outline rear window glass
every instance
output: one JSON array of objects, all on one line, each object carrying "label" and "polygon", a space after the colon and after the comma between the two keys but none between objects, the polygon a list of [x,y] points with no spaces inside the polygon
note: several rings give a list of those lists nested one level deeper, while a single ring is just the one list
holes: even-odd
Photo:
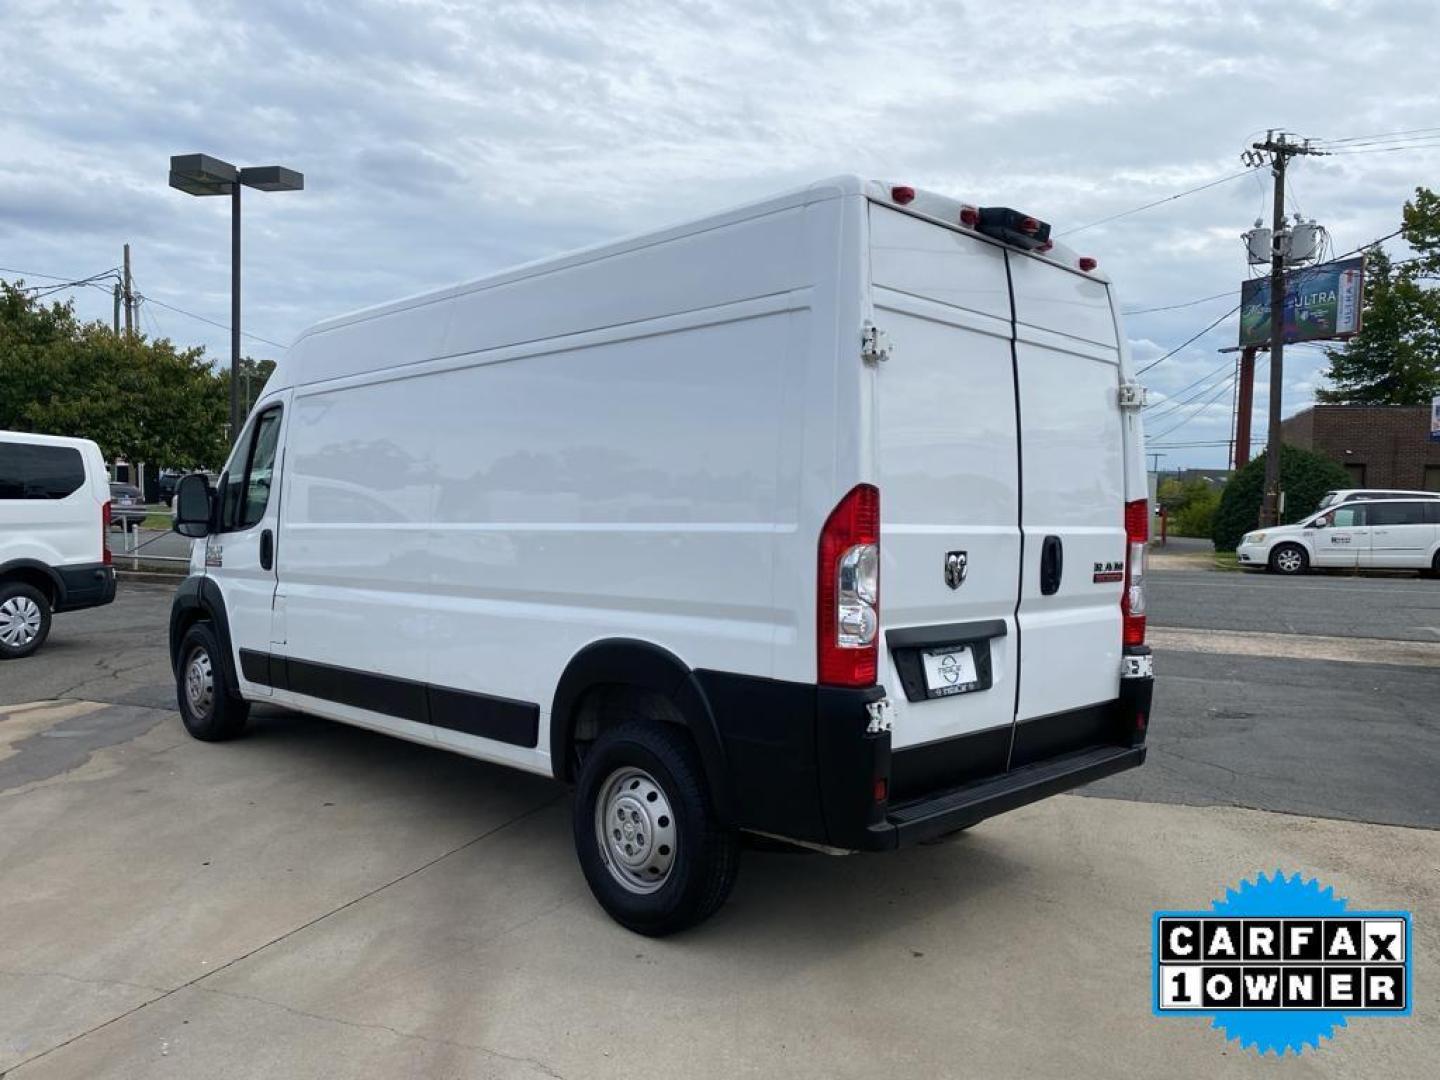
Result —
[{"label": "rear window glass", "polygon": [[0,441],[0,500],[54,500],[66,498],[85,484],[85,470],[81,453],[77,448]]},{"label": "rear window glass", "polygon": [[1384,503],[1376,502],[1369,507],[1369,523],[1374,526],[1401,525],[1418,525],[1427,523],[1426,504],[1422,502]]}]

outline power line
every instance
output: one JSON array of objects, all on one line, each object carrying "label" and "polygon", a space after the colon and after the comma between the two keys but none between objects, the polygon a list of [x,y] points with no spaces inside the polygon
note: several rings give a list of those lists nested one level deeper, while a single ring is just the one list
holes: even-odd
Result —
[{"label": "power line", "polygon": [[1331,139],[1318,139],[1313,141],[1319,145],[1331,145],[1356,142],[1364,140],[1383,139],[1434,132],[1440,133],[1440,127],[1413,129]]},{"label": "power line", "polygon": [[[1189,402],[1178,400],[1180,395],[1202,383],[1206,383],[1228,371],[1232,371],[1235,366],[1234,361],[1228,360],[1219,367],[1171,394],[1163,401],[1156,402],[1153,406],[1147,405],[1145,409],[1158,408],[1162,410],[1151,415],[1147,420],[1154,420],[1174,409]],[[1213,384],[1204,387],[1194,397],[1201,396],[1212,388]]]},{"label": "power line", "polygon": [[1253,170],[1247,169],[1243,171],[1218,178],[1195,187],[1089,223],[1057,233],[1057,237],[1063,237],[1123,218],[1128,216],[1211,188],[1249,174]]},{"label": "power line", "polygon": [[[180,308],[157,299],[137,294],[138,299],[152,303],[171,311],[187,316],[228,332],[230,328],[228,324],[224,324],[193,312]],[[264,337],[242,329],[240,333],[244,336],[253,339],[283,350],[289,347]]]},{"label": "power line", "polygon": [[1240,310],[1241,304],[1236,305],[1216,319],[1183,343],[1149,364],[1137,371],[1136,375],[1142,375],[1188,346],[1212,330],[1225,320]]},{"label": "power line", "polygon": [[1229,298],[1235,296],[1234,289],[1222,293],[1176,304],[1140,309],[1135,309],[1121,312],[1122,316],[1126,317],[1181,309],[1224,298]]},{"label": "power line", "polygon": [[[1187,424],[1200,415],[1207,409],[1218,402],[1221,396],[1230,390],[1236,376],[1232,376],[1221,383],[1213,396],[1183,419],[1165,431],[1154,436],[1155,440],[1161,439],[1171,434]],[[1147,446],[1151,440],[1147,437]]]}]

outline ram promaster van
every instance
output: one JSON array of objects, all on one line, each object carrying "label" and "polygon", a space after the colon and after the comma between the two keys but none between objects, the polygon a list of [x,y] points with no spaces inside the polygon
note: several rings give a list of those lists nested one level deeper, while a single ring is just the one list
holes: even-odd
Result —
[{"label": "ram promaster van", "polygon": [[1048,224],[1012,209],[978,208],[911,188],[842,177],[711,217],[322,323],[300,336],[265,387],[216,490],[189,476],[177,490],[177,528],[200,539],[173,608],[170,639],[182,719],[193,736],[216,741],[239,733],[250,702],[274,703],[574,784],[574,844],[595,898],[618,922],[660,935],[699,922],[721,906],[736,876],[739,830],[835,851],[886,850],[928,839],[1143,762],[1152,680],[1144,623],[1145,487],[1139,401],[1109,285],[1093,263],[1050,241]]}]

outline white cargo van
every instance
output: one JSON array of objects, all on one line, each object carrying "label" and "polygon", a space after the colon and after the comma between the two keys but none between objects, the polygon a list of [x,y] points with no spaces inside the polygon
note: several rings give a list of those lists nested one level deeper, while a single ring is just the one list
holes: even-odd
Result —
[{"label": "white cargo van", "polygon": [[113,601],[116,586],[108,540],[111,517],[109,478],[100,448],[91,440],[0,430],[0,660],[26,657],[40,648],[49,634],[52,614],[102,605]]},{"label": "white cargo van", "polygon": [[171,646],[184,724],[202,740],[236,735],[249,702],[271,702],[574,783],[574,839],[596,898],[624,926],[655,935],[696,923],[721,905],[736,875],[738,829],[835,850],[883,850],[929,838],[1142,762],[1152,680],[1142,609],[1146,482],[1136,388],[1109,287],[1092,262],[1050,242],[1048,224],[1013,210],[981,209],[909,188],[844,177],[711,217],[323,323],[302,335],[269,381],[216,491],[188,477],[177,494],[178,529],[201,539],[173,608]]}]

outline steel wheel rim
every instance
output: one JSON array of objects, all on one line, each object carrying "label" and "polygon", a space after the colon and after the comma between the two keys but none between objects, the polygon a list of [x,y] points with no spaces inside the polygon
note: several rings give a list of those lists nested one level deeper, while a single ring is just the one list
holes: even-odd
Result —
[{"label": "steel wheel rim", "polygon": [[187,702],[193,714],[199,717],[208,717],[213,704],[214,692],[213,666],[207,651],[198,647],[190,655],[185,667],[184,686]]},{"label": "steel wheel rim", "polygon": [[1286,572],[1293,572],[1297,570],[1301,564],[1301,559],[1299,554],[1292,550],[1287,549],[1278,553],[1276,559],[1278,567]]},{"label": "steel wheel rim", "polygon": [[595,804],[594,820],[597,845],[602,859],[613,878],[627,891],[638,894],[650,894],[662,888],[669,879],[675,863],[678,841],[674,811],[664,790],[649,772],[632,766],[624,766],[612,772],[602,785]]},{"label": "steel wheel rim", "polygon": [[0,605],[0,643],[17,648],[29,645],[38,637],[43,619],[41,608],[31,597],[21,595],[11,597]]}]

